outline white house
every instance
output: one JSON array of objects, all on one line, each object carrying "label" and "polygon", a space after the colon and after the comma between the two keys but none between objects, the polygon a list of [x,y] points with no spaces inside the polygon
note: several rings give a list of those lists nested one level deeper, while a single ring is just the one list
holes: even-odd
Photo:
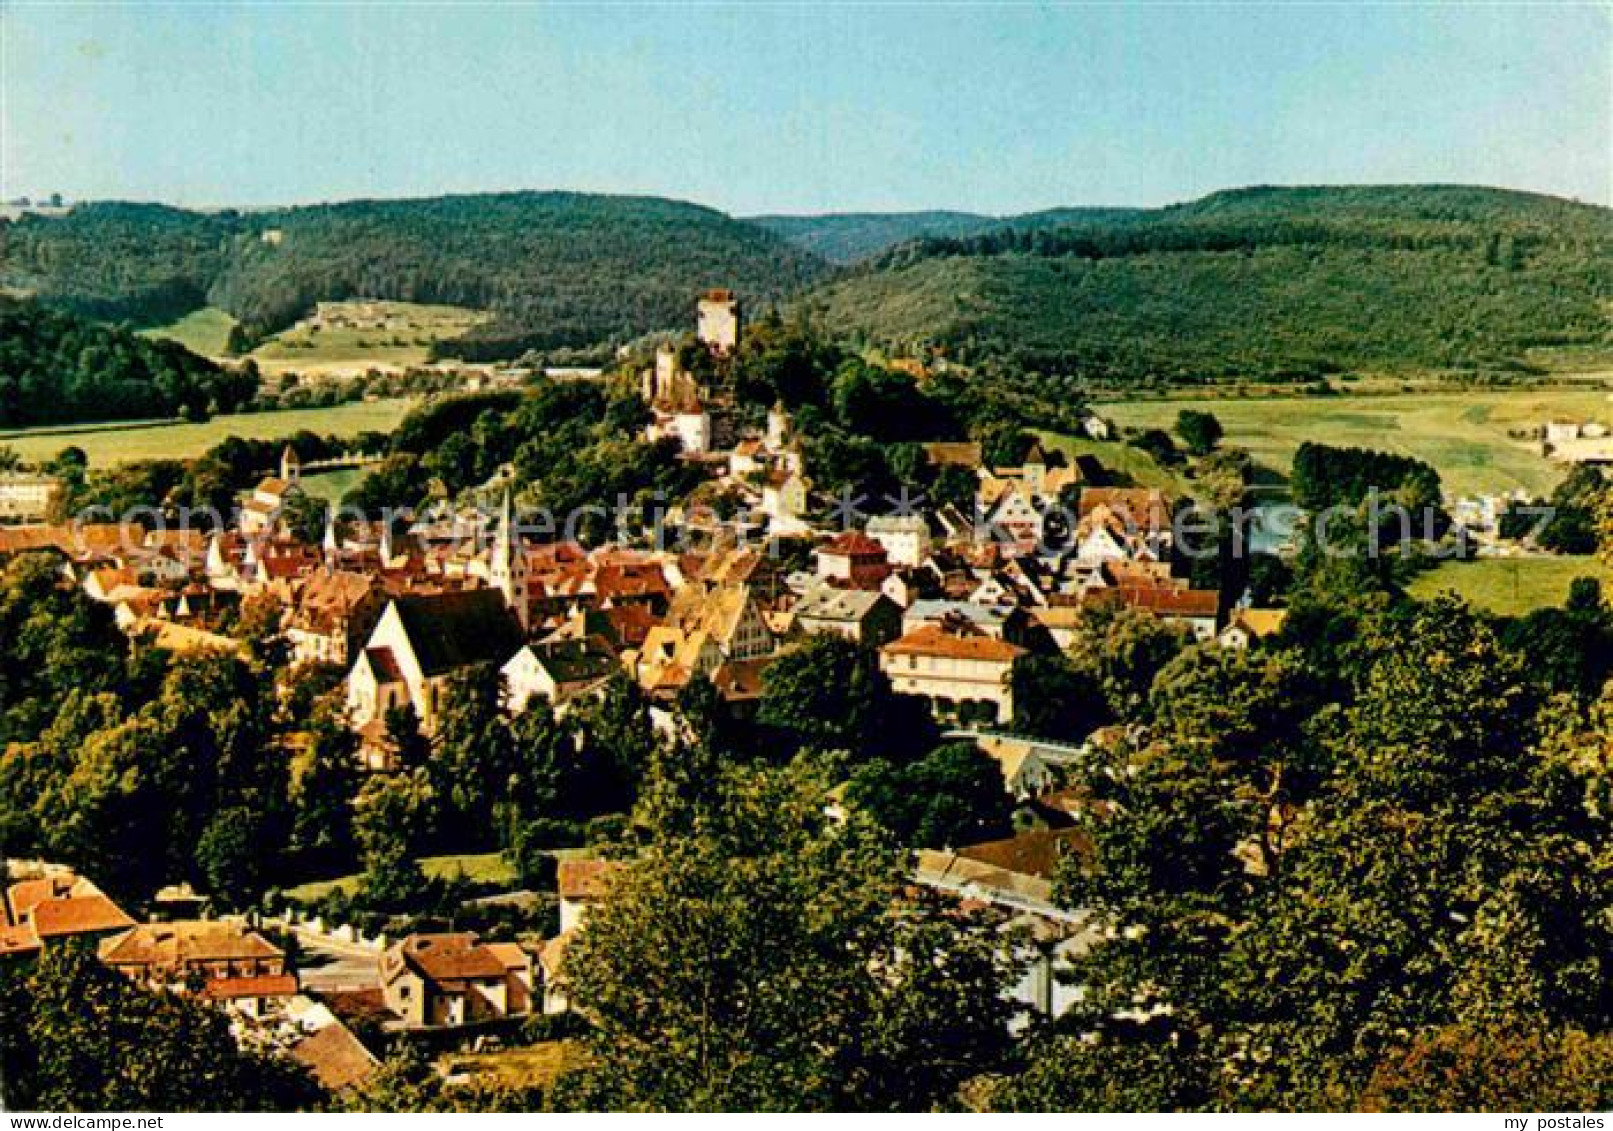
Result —
[{"label": "white house", "polygon": [[524,711],[535,696],[557,706],[597,689],[607,682],[618,666],[616,658],[589,640],[570,639],[525,645],[500,669],[505,685],[507,706],[512,713],[518,714]]},{"label": "white house", "polygon": [[1013,718],[1011,675],[1014,665],[1026,649],[972,630],[956,631],[932,624],[908,633],[880,650],[880,665],[897,693],[924,697],[943,714],[975,714],[989,721],[1007,721]]},{"label": "white house", "polygon": [[929,557],[931,546],[930,532],[926,519],[920,514],[875,516],[867,520],[866,534],[884,547],[889,561],[894,566],[917,567]]}]

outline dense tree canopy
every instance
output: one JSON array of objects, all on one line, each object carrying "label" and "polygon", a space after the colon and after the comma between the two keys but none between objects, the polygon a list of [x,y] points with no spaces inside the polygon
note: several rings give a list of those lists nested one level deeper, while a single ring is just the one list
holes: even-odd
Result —
[{"label": "dense tree canopy", "polygon": [[627,864],[564,958],[568,993],[588,1018],[592,1066],[562,1082],[571,1103],[596,1108],[700,1110],[913,1110],[951,1104],[962,1081],[1004,1063],[1010,1007],[1001,996],[1009,971],[990,933],[901,900],[898,862],[874,831],[858,817],[837,825],[824,815],[827,781],[805,763],[784,769],[728,770],[700,820],[662,825],[643,855]]},{"label": "dense tree canopy", "polygon": [[250,402],[258,390],[255,375],[224,369],[172,342],[144,339],[133,333],[29,302],[0,297],[0,429],[52,424],[184,416],[192,420],[234,410]]}]

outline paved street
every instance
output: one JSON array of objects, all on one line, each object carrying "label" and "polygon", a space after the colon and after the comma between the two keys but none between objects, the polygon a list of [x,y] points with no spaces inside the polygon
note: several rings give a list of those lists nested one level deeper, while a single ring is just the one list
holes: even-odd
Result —
[{"label": "paved street", "polygon": [[304,988],[315,990],[351,990],[371,988],[378,984],[378,955],[365,948],[338,942],[299,929],[295,933],[300,950],[298,973]]}]

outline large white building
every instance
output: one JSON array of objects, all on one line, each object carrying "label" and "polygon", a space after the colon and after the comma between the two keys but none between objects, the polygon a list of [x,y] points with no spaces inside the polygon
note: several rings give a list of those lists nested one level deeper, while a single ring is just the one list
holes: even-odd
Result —
[{"label": "large white building", "polygon": [[1015,662],[1026,653],[1025,648],[975,632],[955,632],[932,624],[908,633],[880,650],[880,665],[897,693],[925,697],[942,714],[985,716],[985,721],[1010,721],[1013,716],[1011,676]]},{"label": "large white building", "polygon": [[33,523],[47,521],[55,500],[61,495],[63,487],[62,481],[52,476],[25,474],[0,474],[0,522],[22,522]]}]

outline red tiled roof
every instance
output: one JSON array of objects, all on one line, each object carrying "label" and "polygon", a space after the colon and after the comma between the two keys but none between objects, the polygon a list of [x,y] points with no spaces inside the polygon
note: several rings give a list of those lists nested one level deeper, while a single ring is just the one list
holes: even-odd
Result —
[{"label": "red tiled roof", "polygon": [[1211,617],[1216,616],[1219,606],[1219,592],[1214,590],[1195,590],[1156,586],[1152,587],[1130,587],[1091,591],[1086,598],[1089,602],[1119,601],[1131,607],[1166,616]]},{"label": "red tiled roof", "polygon": [[251,959],[266,960],[284,959],[283,952],[254,931],[240,924],[221,921],[192,920],[139,925],[101,944],[100,957],[110,965],[148,965],[177,967],[190,963]]},{"label": "red tiled roof", "polygon": [[886,553],[885,549],[881,544],[860,531],[852,530],[844,532],[819,548],[818,553],[853,556],[875,556],[884,557]]},{"label": "red tiled roof", "polygon": [[502,977],[506,972],[506,965],[471,933],[414,934],[398,944],[401,956],[424,976],[436,982],[445,982]]},{"label": "red tiled roof", "polygon": [[1032,830],[1009,838],[986,842],[958,849],[957,855],[1014,873],[1051,879],[1060,860],[1069,852],[1085,855],[1091,851],[1091,840],[1081,829],[1059,829],[1055,830]]},{"label": "red tiled roof", "polygon": [[297,978],[291,974],[240,976],[210,979],[205,985],[202,992],[205,997],[217,1000],[229,1000],[264,997],[290,997],[298,992]]},{"label": "red tiled roof", "polygon": [[965,635],[947,631],[938,625],[926,625],[906,634],[896,641],[884,646],[882,651],[892,655],[915,655],[986,661],[1011,662],[1027,652],[1024,648],[984,635]]},{"label": "red tiled roof", "polygon": [[1088,487],[1081,491],[1078,507],[1078,516],[1084,520],[1097,508],[1102,507],[1138,528],[1156,530],[1167,528],[1170,524],[1170,507],[1162,492],[1149,488],[1114,488]]},{"label": "red tiled roof", "polygon": [[45,900],[35,905],[30,916],[34,931],[41,940],[78,934],[120,930],[134,926],[134,921],[104,895],[96,894],[62,899]]},{"label": "red tiled roof", "polygon": [[[25,918],[34,907],[46,900],[67,898],[82,881],[70,872],[22,881],[12,884],[7,892],[7,899],[12,913],[19,921]],[[93,885],[87,885],[87,889],[81,889],[86,895],[94,891]]]}]

